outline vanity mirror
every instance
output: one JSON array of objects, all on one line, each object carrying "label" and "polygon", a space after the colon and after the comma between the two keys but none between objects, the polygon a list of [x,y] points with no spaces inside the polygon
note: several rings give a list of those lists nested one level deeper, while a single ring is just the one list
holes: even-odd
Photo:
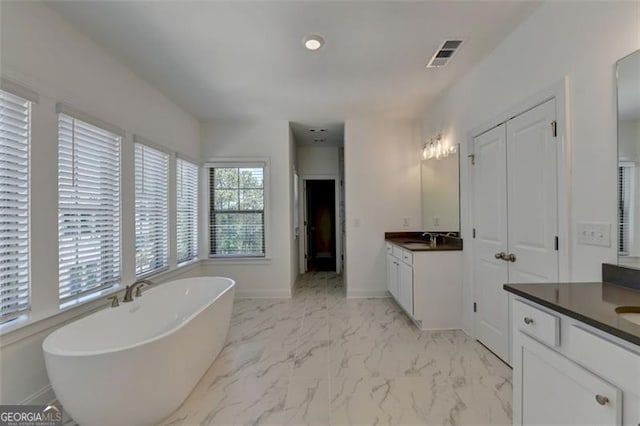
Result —
[{"label": "vanity mirror", "polygon": [[617,232],[618,250],[618,264],[640,269],[640,49],[618,61],[617,66],[617,95],[618,115],[617,119],[618,137],[618,222]]},{"label": "vanity mirror", "polygon": [[460,232],[460,223],[459,198],[460,194],[459,179],[459,152],[457,151],[445,157],[435,158],[422,161],[421,166],[422,210],[424,231],[455,232]]}]

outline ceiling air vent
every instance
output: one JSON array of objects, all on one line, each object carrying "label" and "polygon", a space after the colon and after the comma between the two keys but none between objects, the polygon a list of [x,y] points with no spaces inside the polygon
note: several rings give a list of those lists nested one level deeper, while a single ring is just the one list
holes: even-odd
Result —
[{"label": "ceiling air vent", "polygon": [[463,42],[462,40],[445,40],[439,50],[435,53],[426,66],[428,68],[442,67],[446,65],[453,57]]}]

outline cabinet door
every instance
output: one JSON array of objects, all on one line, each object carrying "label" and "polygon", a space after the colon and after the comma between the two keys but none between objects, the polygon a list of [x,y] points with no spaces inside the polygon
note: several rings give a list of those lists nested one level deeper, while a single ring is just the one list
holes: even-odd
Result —
[{"label": "cabinet door", "polygon": [[622,395],[620,390],[599,377],[589,372],[553,350],[518,332],[516,339],[518,343],[514,355],[514,424],[529,425],[550,424],[595,425],[621,425]]},{"label": "cabinet door", "polygon": [[414,313],[413,308],[413,267],[408,265],[403,262],[399,262],[398,287],[398,303],[404,308],[406,312],[413,316]]},{"label": "cabinet door", "polygon": [[388,290],[397,301],[398,299],[398,265],[399,261],[393,255],[389,254],[387,256],[387,286]]}]

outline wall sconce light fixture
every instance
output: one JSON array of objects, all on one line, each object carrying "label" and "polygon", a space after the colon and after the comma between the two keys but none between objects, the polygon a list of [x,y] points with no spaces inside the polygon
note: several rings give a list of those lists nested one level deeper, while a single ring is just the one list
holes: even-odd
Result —
[{"label": "wall sconce light fixture", "polygon": [[425,161],[433,158],[437,159],[444,158],[448,156],[456,153],[458,148],[456,144],[452,144],[446,148],[444,145],[442,135],[440,132],[436,136],[425,142],[423,146],[422,157]]}]

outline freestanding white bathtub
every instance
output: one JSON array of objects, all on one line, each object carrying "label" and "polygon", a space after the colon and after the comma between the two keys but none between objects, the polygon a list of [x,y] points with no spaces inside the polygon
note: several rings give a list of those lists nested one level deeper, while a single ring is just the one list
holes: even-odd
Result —
[{"label": "freestanding white bathtub", "polygon": [[154,424],[171,414],[185,399],[222,349],[228,332],[235,287],[233,279],[220,277],[200,277],[177,280],[152,287],[139,298],[115,308],[106,308],[54,331],[42,342],[47,370],[55,394],[71,417],[82,426],[134,426]]}]

